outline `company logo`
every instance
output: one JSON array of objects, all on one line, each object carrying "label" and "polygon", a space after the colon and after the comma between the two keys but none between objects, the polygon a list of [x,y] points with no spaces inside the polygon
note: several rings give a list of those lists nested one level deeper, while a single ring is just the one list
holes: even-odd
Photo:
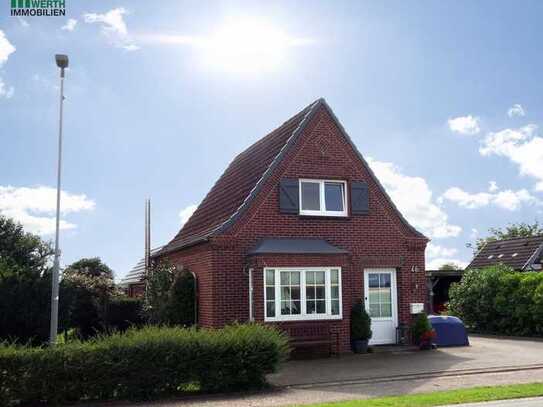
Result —
[{"label": "company logo", "polygon": [[11,0],[11,16],[65,16],[65,0]]}]

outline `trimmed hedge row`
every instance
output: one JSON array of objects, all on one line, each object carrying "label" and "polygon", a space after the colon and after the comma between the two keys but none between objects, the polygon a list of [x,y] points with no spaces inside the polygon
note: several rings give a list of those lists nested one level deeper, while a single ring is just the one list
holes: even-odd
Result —
[{"label": "trimmed hedge row", "polygon": [[452,284],[449,293],[449,312],[461,318],[470,329],[480,332],[522,336],[543,336],[543,273],[521,272],[515,272],[509,268],[501,265],[477,270],[470,270],[466,271],[460,283]]},{"label": "trimmed hedge row", "polygon": [[31,348],[12,345],[0,347],[0,406],[12,403],[34,403],[45,401],[53,404],[87,400],[127,399],[136,400],[152,399],[161,396],[180,394],[189,389],[207,392],[238,390],[259,387],[265,385],[265,374],[276,371],[279,364],[287,358],[289,351],[287,337],[275,329],[256,324],[229,326],[218,330],[148,327],[96,338],[87,342],[74,342],[52,348]]}]

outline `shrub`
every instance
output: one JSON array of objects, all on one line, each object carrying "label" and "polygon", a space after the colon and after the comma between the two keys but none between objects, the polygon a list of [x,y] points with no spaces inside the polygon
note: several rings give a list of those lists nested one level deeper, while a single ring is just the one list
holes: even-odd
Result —
[{"label": "shrub", "polygon": [[481,332],[526,336],[543,335],[543,273],[528,273],[516,272],[505,266],[499,265],[477,270],[470,270],[466,271],[460,283],[453,284],[449,292],[449,313],[460,317],[470,329]]},{"label": "shrub", "polygon": [[362,301],[358,301],[352,308],[351,317],[351,340],[366,340],[372,338],[371,321],[369,316],[364,307],[364,303]]},{"label": "shrub", "polygon": [[425,312],[422,312],[416,316],[412,323],[411,330],[412,337],[415,344],[420,344],[423,338],[428,332],[432,331],[432,327]]},{"label": "shrub", "polygon": [[142,326],[144,322],[143,309],[143,303],[141,299],[137,298],[132,298],[123,296],[112,297],[107,306],[106,319],[105,323],[109,332],[116,331],[125,332],[128,328]]},{"label": "shrub", "polygon": [[151,273],[147,278],[147,294],[144,308],[147,320],[152,324],[171,325],[192,326],[195,322],[195,282],[191,273],[187,270],[177,270],[176,267],[166,262],[160,262],[153,265]]},{"label": "shrub", "polygon": [[272,328],[256,324],[229,326],[219,330],[147,327],[95,338],[85,342],[76,341],[52,348],[32,348],[12,345],[0,347],[0,405],[8,405],[15,400],[25,403],[36,403],[41,400],[52,404],[73,402],[79,400],[130,399],[152,399],[162,396],[180,394],[188,387],[197,388],[205,392],[239,390],[259,387],[265,384],[265,374],[274,372],[288,355],[288,341],[285,335]]}]

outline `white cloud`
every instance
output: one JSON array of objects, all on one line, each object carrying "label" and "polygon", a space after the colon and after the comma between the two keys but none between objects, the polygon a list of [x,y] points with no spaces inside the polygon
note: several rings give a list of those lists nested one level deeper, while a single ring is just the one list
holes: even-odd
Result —
[{"label": "white cloud", "polygon": [[496,192],[499,188],[496,182],[497,181],[490,181],[488,191],[491,192]]},{"label": "white cloud", "polygon": [[446,248],[442,246],[433,244],[434,243],[429,243],[427,246],[426,250],[426,254],[429,258],[444,257],[450,257],[456,255],[458,251],[454,248]]},{"label": "white cloud", "polygon": [[511,118],[516,116],[517,117],[521,117],[525,116],[525,111],[523,107],[519,104],[515,104],[510,108],[508,110],[507,115]]},{"label": "white cloud", "polygon": [[[27,187],[0,186],[0,213],[5,216],[10,217],[23,224],[27,231],[44,235],[53,233],[55,229],[56,195],[56,189],[44,186]],[[93,210],[95,206],[95,202],[83,194],[76,195],[62,190],[61,195],[61,214],[65,215],[87,210]],[[60,220],[60,229],[72,229],[77,226],[64,220]]]},{"label": "white cloud", "polygon": [[485,137],[479,150],[480,154],[484,156],[496,155],[508,158],[519,167],[520,174],[530,176],[536,178],[536,183],[535,190],[543,192],[543,137],[536,135],[537,126],[532,124],[516,129],[505,129],[498,132],[491,132]]},{"label": "white cloud", "polygon": [[539,200],[532,195],[525,189],[521,189],[516,191],[510,190],[506,190],[498,191],[497,186],[493,193],[489,192],[469,193],[458,187],[449,188],[442,196],[442,198],[455,203],[462,207],[469,209],[475,209],[487,206],[491,204],[500,208],[512,211],[519,209],[522,204],[542,204]]},{"label": "white cloud", "polygon": [[11,98],[12,97],[14,93],[14,89],[12,86],[8,87],[4,82],[0,76],[0,98],[3,97],[7,99]]},{"label": "white cloud", "polygon": [[458,254],[458,250],[454,248],[448,248],[430,243],[426,247],[426,256],[428,260],[426,263],[426,270],[434,270],[438,269],[443,265],[452,263],[457,265],[461,268],[465,268],[467,265],[467,263],[454,257],[454,256]]},{"label": "white cloud", "polygon": [[61,30],[70,31],[74,31],[78,22],[77,20],[73,18],[69,18],[66,23],[66,24],[61,27]]},{"label": "white cloud", "polygon": [[[7,62],[9,57],[17,49],[9,41],[2,30],[0,30],[0,69]],[[11,98],[14,93],[14,87],[8,87],[0,76],[0,98],[4,97],[7,98]]]},{"label": "white cloud", "polygon": [[442,266],[446,264],[454,264],[458,266],[462,269],[464,269],[467,267],[468,263],[464,261],[454,258],[436,258],[431,260],[426,263],[426,269],[429,270],[436,270],[440,268]]},{"label": "white cloud", "polygon": [[179,212],[179,216],[181,221],[181,225],[184,225],[189,219],[197,208],[197,207],[198,206],[193,204],[186,207]]},{"label": "white cloud", "polygon": [[124,15],[128,14],[127,10],[123,7],[119,7],[102,14],[94,13],[87,13],[83,15],[85,23],[92,24],[96,23],[101,24],[102,32],[110,41],[114,45],[129,51],[133,51],[140,48],[134,43],[129,35],[127,26],[124,20]]},{"label": "white cloud", "polygon": [[479,233],[478,229],[474,228],[472,228],[471,231],[470,235],[470,239],[473,240],[477,239],[479,235]]},{"label": "white cloud", "polygon": [[454,118],[448,120],[448,124],[450,131],[465,135],[474,135],[480,133],[480,128],[479,124],[480,118],[469,115],[467,116],[462,116]]},{"label": "white cloud", "polygon": [[400,211],[410,223],[426,235],[435,238],[441,238],[454,236],[458,236],[462,230],[460,226],[452,225],[448,223],[448,215],[433,201],[432,192],[424,179],[419,177],[413,177],[402,174],[399,168],[391,163],[376,161],[370,158],[368,162]]},{"label": "white cloud", "polygon": [[2,30],[0,30],[0,67],[7,62],[7,61],[9,57],[16,49],[9,41]]}]

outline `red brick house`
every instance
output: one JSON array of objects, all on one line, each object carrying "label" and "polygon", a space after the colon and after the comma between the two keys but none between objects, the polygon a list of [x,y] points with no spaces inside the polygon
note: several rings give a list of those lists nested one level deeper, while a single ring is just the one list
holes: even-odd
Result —
[{"label": "red brick house", "polygon": [[178,234],[154,257],[188,269],[197,275],[199,320],[200,326],[219,327],[229,322],[254,320],[288,327],[326,325],[339,337],[339,352],[349,351],[350,346],[350,313],[352,304],[363,297],[372,318],[373,344],[395,343],[397,325],[411,321],[411,307],[426,303],[425,250],[428,239],[412,227],[401,215],[323,98],[319,99],[238,155],[231,163]]}]

